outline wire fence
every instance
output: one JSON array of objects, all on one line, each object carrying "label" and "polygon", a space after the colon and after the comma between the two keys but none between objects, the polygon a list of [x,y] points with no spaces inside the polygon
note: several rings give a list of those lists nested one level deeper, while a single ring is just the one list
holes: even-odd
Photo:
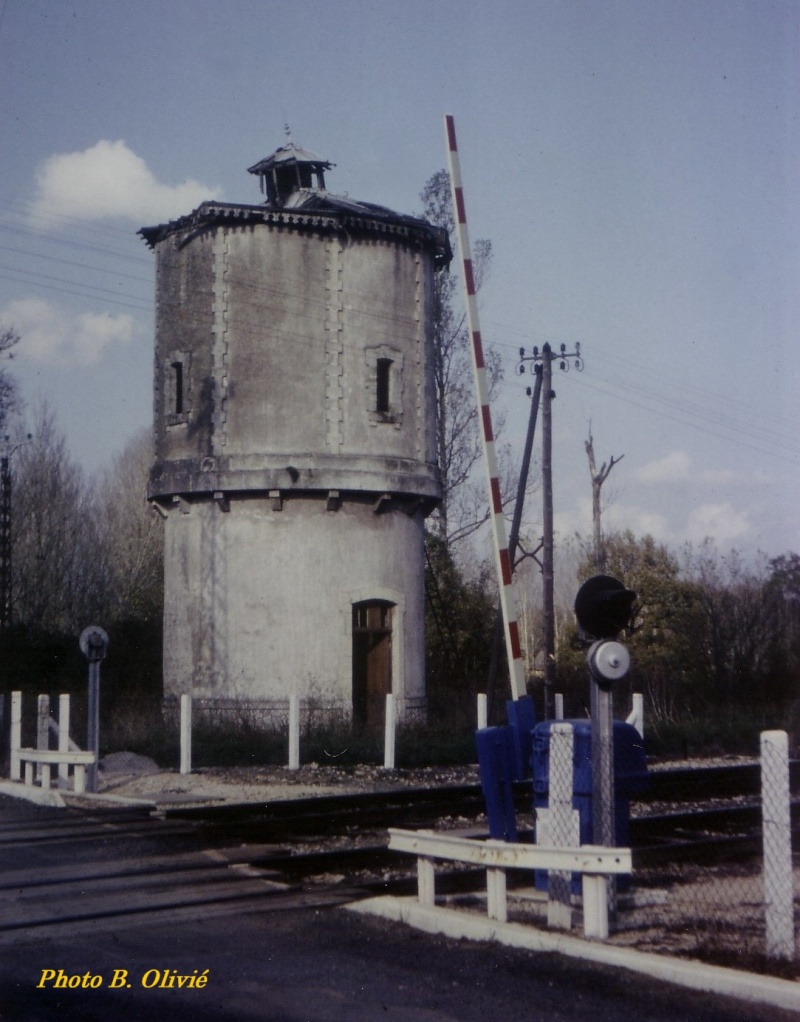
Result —
[{"label": "wire fence", "polygon": [[[689,957],[742,969],[800,979],[800,849],[792,852],[792,807],[787,735],[783,732],[763,733],[760,760],[737,772],[704,768],[642,774],[636,739],[623,726],[615,736],[615,844],[634,847],[634,874],[609,885],[609,903],[612,911],[611,942],[646,951]],[[547,797],[535,796],[537,842],[548,844],[596,843],[593,832],[591,745],[576,725],[573,737],[564,735],[571,725],[563,723],[553,727],[539,781],[534,749],[534,787],[549,789]],[[548,926],[574,926],[581,909],[579,878],[572,876],[567,900],[572,910],[564,914],[564,877],[552,875],[544,882],[538,876],[537,887],[548,890]],[[570,743],[566,755],[560,747],[564,740]],[[550,903],[562,905],[560,913]]]}]

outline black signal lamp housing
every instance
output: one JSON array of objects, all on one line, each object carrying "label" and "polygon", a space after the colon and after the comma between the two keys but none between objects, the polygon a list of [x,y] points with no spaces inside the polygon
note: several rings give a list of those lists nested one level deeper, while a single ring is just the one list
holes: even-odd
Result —
[{"label": "black signal lamp housing", "polygon": [[579,626],[588,635],[596,639],[613,639],[629,625],[633,606],[637,596],[635,592],[626,588],[622,582],[612,576],[601,574],[584,581],[577,594],[574,607]]}]

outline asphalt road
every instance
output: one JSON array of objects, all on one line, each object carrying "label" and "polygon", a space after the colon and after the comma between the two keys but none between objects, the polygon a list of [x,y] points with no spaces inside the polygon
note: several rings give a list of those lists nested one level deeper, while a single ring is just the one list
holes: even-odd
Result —
[{"label": "asphalt road", "polygon": [[[0,948],[0,1018],[5,1022],[143,1022],[252,1022],[493,1022],[503,1020],[562,1022],[790,1022],[794,1014],[688,991],[609,969],[582,964],[561,957],[435,937],[380,920],[361,917],[335,906],[313,905],[313,897],[300,907],[290,899],[265,900],[263,904],[235,903],[215,909],[129,917],[97,914],[80,922],[7,932]],[[163,855],[166,850],[155,837],[133,839],[110,830],[104,839],[19,842],[26,825],[62,827],[65,810],[43,809],[0,797],[0,863],[7,919],[23,890],[13,879],[77,863],[112,864],[134,856]],[[101,903],[87,891],[87,906]],[[58,988],[59,969],[67,985]]]}]

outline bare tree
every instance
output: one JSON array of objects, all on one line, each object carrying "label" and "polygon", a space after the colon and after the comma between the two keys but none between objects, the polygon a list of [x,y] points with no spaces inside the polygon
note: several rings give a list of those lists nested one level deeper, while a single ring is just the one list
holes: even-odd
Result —
[{"label": "bare tree", "polygon": [[[4,366],[0,371],[0,431],[4,431],[10,414],[18,408],[18,392],[15,380]],[[20,339],[13,327],[0,329],[0,360],[11,360],[14,356],[13,348],[17,345]]]},{"label": "bare tree", "polygon": [[20,447],[15,460],[15,512],[12,523],[14,604],[18,621],[35,629],[65,632],[78,631],[87,624],[96,611],[98,590],[97,563],[98,554],[92,493],[80,467],[69,458],[64,437],[57,428],[53,411],[43,403],[36,412],[31,442]]},{"label": "bare tree", "polygon": [[615,465],[621,461],[624,455],[617,457],[612,456],[608,462],[604,462],[599,470],[597,469],[590,423],[588,438],[584,444],[588,459],[592,486],[592,510],[594,555],[595,567],[598,573],[604,573],[606,569],[606,551],[603,537],[601,515],[602,515],[601,492],[603,486]]},{"label": "bare tree", "polygon": [[[482,454],[465,310],[458,300],[458,276],[444,271],[436,275],[434,286],[434,323],[435,353],[434,368],[437,421],[437,452],[443,490],[442,502],[431,518],[432,531],[449,551],[477,530],[489,517],[485,485],[473,478],[473,471]],[[421,194],[423,213],[427,219],[453,234],[454,225],[449,178],[446,170],[440,170],[430,178]],[[491,241],[480,239],[474,243],[473,262],[476,288],[480,289],[491,264]],[[496,352],[488,351],[486,355],[491,398],[495,395],[502,376],[502,367]],[[501,417],[495,416],[496,433],[502,427]]]},{"label": "bare tree", "polygon": [[109,620],[139,619],[148,620],[160,618],[163,602],[163,534],[160,521],[147,503],[146,494],[149,468],[152,462],[152,437],[148,428],[135,436],[117,456],[109,469],[104,472],[97,483],[95,502],[101,563],[104,611]]},{"label": "bare tree", "polygon": [[698,653],[704,653],[714,698],[722,704],[729,702],[755,702],[763,698],[774,660],[774,655],[784,642],[783,625],[770,592],[770,577],[765,562],[750,567],[736,550],[721,556],[712,540],[706,539],[695,555],[688,546],[683,556],[691,557],[690,566],[706,617],[704,642],[698,645]]}]

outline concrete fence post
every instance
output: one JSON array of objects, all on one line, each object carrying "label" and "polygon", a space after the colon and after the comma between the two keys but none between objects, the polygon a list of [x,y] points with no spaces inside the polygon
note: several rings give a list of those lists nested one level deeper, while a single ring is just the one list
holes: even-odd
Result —
[{"label": "concrete fence post", "polygon": [[288,768],[292,770],[297,770],[300,766],[300,704],[299,695],[293,693],[289,698],[289,745]]},{"label": "concrete fence post", "polygon": [[395,696],[387,693],[386,700],[385,724],[384,761],[384,769],[395,769],[396,712],[395,705]]},{"label": "concrete fence post", "polygon": [[[573,727],[566,723],[557,723],[552,726],[550,737],[549,770],[549,790],[547,819],[549,835],[548,843],[560,847],[576,847],[580,842],[578,815],[573,808]],[[572,878],[570,872],[550,871],[548,881],[548,927],[570,930],[572,924],[571,885]]]},{"label": "concrete fence post", "polygon": [[[70,708],[70,695],[62,692],[59,696],[58,737],[58,752],[63,753],[69,752]],[[59,763],[58,768],[58,788],[64,788],[68,787],[69,771],[69,763]]]},{"label": "concrete fence post", "polygon": [[791,835],[791,811],[789,773],[788,736],[785,731],[769,731],[761,733],[762,821],[763,843],[763,876],[766,925],[766,955],[771,958],[793,960],[795,956],[795,942],[793,908],[793,877]]},{"label": "concrete fence post", "polygon": [[21,763],[19,752],[21,745],[22,695],[21,691],[13,691],[11,697],[11,720],[10,743],[10,780],[21,780]]},{"label": "concrete fence post", "polygon": [[488,721],[487,693],[479,693],[477,696],[477,726],[478,730],[486,729]]},{"label": "concrete fence post", "polygon": [[626,722],[633,725],[639,733],[642,738],[644,737],[644,706],[643,695],[635,692],[632,696],[632,707],[631,711],[626,719]]},{"label": "concrete fence post", "polygon": [[[45,694],[39,694],[37,702],[37,751],[49,750],[50,696]],[[41,764],[36,764],[36,774],[37,780],[41,780],[42,768]]]},{"label": "concrete fence post", "polygon": [[192,698],[190,694],[182,694],[180,700],[180,774],[188,774],[192,773]]},{"label": "concrete fence post", "polygon": [[560,721],[564,719],[564,697],[562,693],[556,693],[554,699],[554,720]]}]

